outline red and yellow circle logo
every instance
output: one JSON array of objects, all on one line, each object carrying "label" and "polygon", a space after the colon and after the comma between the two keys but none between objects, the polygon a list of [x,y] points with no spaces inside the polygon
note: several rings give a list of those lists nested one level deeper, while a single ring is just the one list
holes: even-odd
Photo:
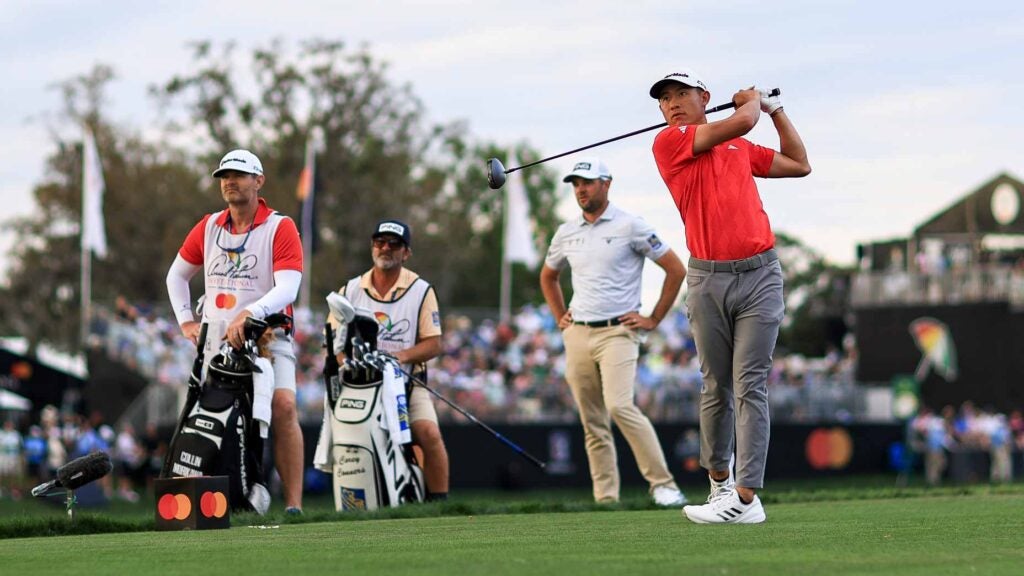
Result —
[{"label": "red and yellow circle logo", "polygon": [[191,514],[192,506],[188,497],[184,494],[166,494],[160,498],[158,505],[158,512],[163,520],[185,520]]},{"label": "red and yellow circle logo", "polygon": [[200,510],[203,515],[208,518],[222,518],[226,514],[227,508],[227,500],[225,495],[220,491],[214,492],[208,491],[203,493],[200,499]]},{"label": "red and yellow circle logo", "polygon": [[827,469],[843,469],[850,463],[853,452],[853,441],[847,429],[837,427],[829,429],[822,428],[816,429],[807,437],[805,448],[806,457],[812,468],[820,470]]},{"label": "red and yellow circle logo", "polygon": [[225,293],[220,293],[215,296],[215,307],[222,309],[230,309],[236,306],[237,300],[236,295]]},{"label": "red and yellow circle logo", "polygon": [[[166,520],[186,520],[192,512],[193,505],[188,496],[184,494],[166,494],[159,499],[157,508],[160,517]],[[219,491],[205,491],[200,498],[198,510],[205,518],[220,518],[224,517],[228,509],[227,499],[224,493]]]}]

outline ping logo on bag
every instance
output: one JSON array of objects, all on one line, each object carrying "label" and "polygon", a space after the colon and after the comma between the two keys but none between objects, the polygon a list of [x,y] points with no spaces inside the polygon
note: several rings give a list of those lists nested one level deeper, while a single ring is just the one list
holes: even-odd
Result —
[{"label": "ping logo on bag", "polygon": [[340,402],[340,408],[348,408],[357,409],[361,410],[365,408],[366,404],[364,400],[353,399],[349,398],[342,398]]},{"label": "ping logo on bag", "polygon": [[342,506],[342,510],[366,510],[366,504],[365,489],[360,489],[348,488],[341,486],[340,490]]}]

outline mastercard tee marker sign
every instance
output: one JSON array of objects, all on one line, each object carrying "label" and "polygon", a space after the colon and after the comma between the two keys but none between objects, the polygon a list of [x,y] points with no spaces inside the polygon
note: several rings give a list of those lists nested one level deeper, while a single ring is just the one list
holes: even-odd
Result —
[{"label": "mastercard tee marker sign", "polygon": [[200,476],[198,477],[155,479],[155,528],[159,531],[222,529],[230,528],[229,483],[227,476]]}]

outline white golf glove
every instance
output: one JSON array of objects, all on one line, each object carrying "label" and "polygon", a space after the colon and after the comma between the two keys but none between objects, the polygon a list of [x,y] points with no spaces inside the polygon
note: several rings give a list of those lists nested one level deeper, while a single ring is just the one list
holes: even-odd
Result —
[{"label": "white golf glove", "polygon": [[760,105],[761,111],[770,115],[783,108],[781,101],[780,95],[770,96],[769,97],[768,90],[762,89],[757,89],[761,96]]}]

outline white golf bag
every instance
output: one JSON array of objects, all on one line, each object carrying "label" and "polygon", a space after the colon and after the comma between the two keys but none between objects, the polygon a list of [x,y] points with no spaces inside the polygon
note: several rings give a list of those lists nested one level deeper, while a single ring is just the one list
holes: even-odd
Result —
[{"label": "white golf bag", "polygon": [[412,452],[406,396],[406,378],[398,371],[385,367],[383,371],[359,361],[363,355],[376,349],[377,322],[368,311],[347,320],[347,325],[341,329],[348,333],[338,340],[343,343],[347,362],[340,369],[335,357],[335,340],[330,323],[326,329],[327,355],[324,374],[327,389],[324,419],[314,462],[317,468],[331,474],[336,510],[373,510],[379,507],[396,507],[409,502],[423,502],[425,491],[423,474]]}]

